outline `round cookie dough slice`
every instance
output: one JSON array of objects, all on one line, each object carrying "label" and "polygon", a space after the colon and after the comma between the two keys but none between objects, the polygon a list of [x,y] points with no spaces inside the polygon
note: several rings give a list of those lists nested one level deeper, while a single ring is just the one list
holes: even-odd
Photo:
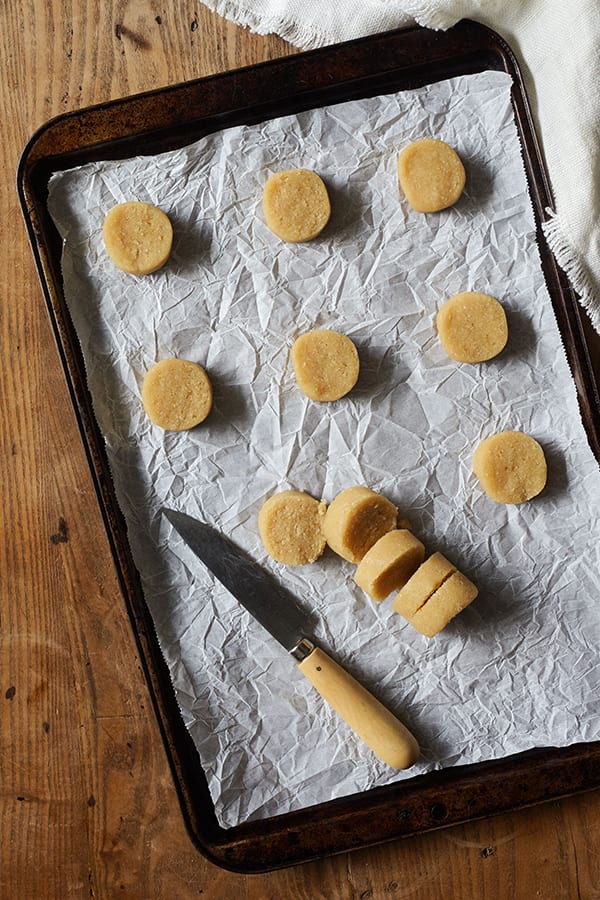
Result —
[{"label": "round cookie dough slice", "polygon": [[398,158],[398,176],[401,187],[409,203],[414,210],[423,213],[440,211],[452,205],[459,199],[465,186],[466,178],[464,167],[456,151],[445,142],[437,139],[425,138],[413,142],[403,149]]},{"label": "round cookie dough slice", "polygon": [[263,544],[268,554],[278,562],[292,566],[299,566],[313,562],[321,556],[326,544],[322,526],[326,509],[326,504],[301,491],[287,490],[274,495],[264,503],[259,513],[258,522],[259,533]]},{"label": "round cookie dough slice", "polygon": [[418,567],[416,571],[402,588],[394,599],[392,606],[393,610],[409,620],[417,611],[440,586],[451,575],[456,571],[456,567],[439,552],[436,552]]},{"label": "round cookie dough slice", "polygon": [[543,450],[539,443],[530,435],[516,431],[503,431],[492,435],[482,441],[475,450],[472,461],[473,470],[486,494],[497,502],[505,504],[519,504],[537,496],[545,486],[547,478],[547,465]]},{"label": "round cookie dough slice", "polygon": [[397,529],[386,533],[367,551],[357,568],[354,581],[373,599],[378,602],[384,600],[392,591],[399,590],[408,580],[423,561],[425,549],[421,541],[407,529]]},{"label": "round cookie dough slice", "polygon": [[169,257],[172,248],[173,230],[168,216],[160,209],[154,205],[139,201],[130,201],[115,206],[106,215],[103,226],[103,237],[108,254],[117,267],[130,274],[139,275],[150,274],[163,266]]},{"label": "round cookie dough slice", "polygon": [[305,169],[294,169],[274,173],[268,179],[263,190],[263,207],[266,223],[270,230],[284,241],[293,243],[309,241],[321,233],[329,220],[331,212],[330,202],[326,186],[318,174],[313,171]]},{"label": "round cookie dough slice", "polygon": [[479,292],[462,292],[451,297],[443,304],[437,314],[436,321],[439,338],[447,354],[456,361],[470,363],[482,362],[493,358],[503,350],[508,340],[508,329],[505,311],[499,301],[490,295]]},{"label": "round cookie dough slice", "polygon": [[478,593],[476,586],[460,572],[441,553],[435,553],[421,565],[395,598],[392,606],[394,610],[404,616],[414,628],[427,637],[432,637],[443,629],[448,623],[453,618],[474,600]]},{"label": "round cookie dough slice", "polygon": [[474,584],[460,572],[456,571],[431,595],[427,601],[409,620],[412,626],[426,637],[433,637],[446,627],[449,622],[472,602],[478,596],[478,590]]},{"label": "round cookie dough slice", "polygon": [[324,329],[310,331],[299,336],[292,346],[291,357],[296,380],[303,393],[310,399],[321,402],[337,400],[347,394],[356,384],[359,374],[359,359],[357,350],[351,339],[338,332]]},{"label": "round cookie dough slice", "polygon": [[167,358],[157,363],[147,372],[142,387],[142,403],[146,412],[153,423],[166,430],[179,431],[191,429],[206,419],[212,407],[213,396],[211,382],[203,367],[191,361],[177,358]]},{"label": "round cookie dough slice", "polygon": [[338,494],[328,507],[323,524],[323,531],[328,545],[341,557],[353,563],[359,563],[374,544],[386,533],[396,528],[398,513],[396,506],[383,496],[364,486],[355,486],[347,489]]}]

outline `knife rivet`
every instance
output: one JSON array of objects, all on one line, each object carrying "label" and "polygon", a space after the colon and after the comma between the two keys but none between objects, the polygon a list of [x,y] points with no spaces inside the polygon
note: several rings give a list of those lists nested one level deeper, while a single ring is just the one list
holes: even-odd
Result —
[{"label": "knife rivet", "polygon": [[319,666],[317,666],[316,669],[316,671],[320,672],[321,671],[321,667]]}]

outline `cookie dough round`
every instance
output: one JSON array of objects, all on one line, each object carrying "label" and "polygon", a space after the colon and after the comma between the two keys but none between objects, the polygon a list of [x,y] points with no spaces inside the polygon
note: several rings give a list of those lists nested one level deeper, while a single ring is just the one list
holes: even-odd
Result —
[{"label": "cookie dough round", "polygon": [[160,209],[154,205],[139,201],[131,201],[114,206],[106,215],[103,226],[103,236],[107,252],[117,267],[130,274],[139,275],[150,274],[163,266],[169,257],[172,248],[173,230],[168,216]]},{"label": "cookie dough round", "polygon": [[434,552],[426,561],[422,563],[396,596],[392,605],[394,610],[409,620],[427,600],[440,586],[446,580],[456,571],[456,567],[439,552]]},{"label": "cookie dough round", "polygon": [[441,553],[435,553],[421,565],[399,593],[393,603],[393,609],[403,615],[415,629],[427,637],[432,637],[440,632],[449,622],[472,602],[478,594],[478,589],[469,579],[460,572]]},{"label": "cookie dough round", "polygon": [[268,179],[263,190],[263,207],[266,223],[271,231],[286,242],[304,242],[315,238],[324,228],[329,220],[331,212],[330,202],[326,186],[318,174],[313,171],[305,169],[294,169],[274,173]]},{"label": "cookie dough round", "polygon": [[356,384],[359,374],[359,358],[357,350],[352,340],[345,335],[335,331],[322,329],[304,333],[295,340],[291,352],[292,363],[297,383],[303,393],[309,398],[316,401],[334,401],[346,395]]},{"label": "cookie dough round", "polygon": [[298,566],[312,563],[322,555],[326,545],[323,529],[323,522],[326,510],[326,504],[301,491],[287,490],[274,495],[264,503],[259,513],[258,522],[259,533],[263,544],[268,554],[278,562],[292,566]]},{"label": "cookie dough round", "polygon": [[355,582],[373,599],[378,602],[382,601],[391,593],[402,588],[423,561],[425,549],[421,541],[406,529],[395,529],[384,534],[366,553],[356,569]]},{"label": "cookie dough round", "polygon": [[432,594],[424,605],[409,620],[412,626],[426,637],[433,637],[445,628],[448,623],[471,603],[477,596],[478,590],[474,584],[460,572],[456,571]]},{"label": "cookie dough round", "polygon": [[191,361],[177,358],[167,358],[155,364],[146,374],[142,388],[142,402],[145,410],[152,422],[165,430],[176,431],[188,430],[200,423],[208,416],[212,406],[213,396],[211,382],[203,367]]},{"label": "cookie dough round", "polygon": [[398,158],[398,176],[401,187],[411,207],[416,211],[425,213],[438,211],[453,205],[461,196],[466,180],[465,169],[456,151],[445,142],[437,139],[425,138],[413,142],[403,149]]},{"label": "cookie dough round", "polygon": [[492,435],[482,441],[475,450],[472,461],[473,470],[486,494],[497,502],[505,504],[519,504],[537,496],[545,486],[547,478],[547,465],[543,450],[539,443],[530,435],[516,431],[503,431]]},{"label": "cookie dough round", "polygon": [[493,358],[503,350],[508,340],[508,329],[505,311],[499,301],[490,295],[479,292],[461,292],[451,297],[445,302],[437,313],[436,322],[439,338],[447,354],[456,361],[470,363],[482,362]]},{"label": "cookie dough round", "polygon": [[383,496],[364,486],[355,486],[347,489],[338,494],[328,507],[323,524],[324,537],[331,549],[343,558],[354,563],[359,563],[375,543],[386,533],[396,528],[398,513],[396,506]]}]

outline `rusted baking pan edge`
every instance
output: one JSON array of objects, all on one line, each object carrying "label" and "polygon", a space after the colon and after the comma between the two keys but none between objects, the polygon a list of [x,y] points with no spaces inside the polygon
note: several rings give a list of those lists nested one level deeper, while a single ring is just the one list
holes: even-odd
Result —
[{"label": "rusted baking pan edge", "polygon": [[80,346],[65,303],[60,267],[61,243],[46,207],[48,182],[52,172],[95,160],[161,152],[188,144],[201,136],[232,125],[248,124],[332,103],[414,88],[450,77],[492,69],[509,73],[513,79],[513,104],[535,216],[541,260],[559,328],[578,391],[582,417],[593,451],[600,458],[600,407],[596,377],[586,343],[583,317],[570,287],[547,248],[540,229],[552,198],[519,71],[509,47],[496,34],[474,23],[464,21],[446,33],[417,28],[392,32],[280,59],[64,114],[46,124],[34,135],[23,152],[17,174],[17,187],[37,268],[126,605],[188,830],[198,849],[216,864],[238,872],[266,871],[525,806],[600,786],[600,744],[577,744],[567,748],[535,750],[498,761],[451,768],[262,821],[252,822],[227,830],[219,826],[198,755],[183,722],[128,547],[125,524],[116,499],[102,438],[93,413]]}]

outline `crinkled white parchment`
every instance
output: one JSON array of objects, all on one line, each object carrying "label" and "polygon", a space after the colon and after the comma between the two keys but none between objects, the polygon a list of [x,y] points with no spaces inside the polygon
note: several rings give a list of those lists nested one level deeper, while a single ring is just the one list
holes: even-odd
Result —
[{"label": "crinkled white parchment", "polygon": [[[53,176],[48,207],[64,239],[65,294],[82,346],[91,391],[144,589],[184,716],[199,752],[223,826],[278,814],[438,768],[496,758],[525,749],[600,739],[599,470],[584,435],[575,392],[544,282],[510,97],[510,77],[492,72],[448,80],[422,89],[342,104],[213,134],[182,150],[153,157],[95,163]],[[353,584],[353,566],[329,552],[315,564],[297,569],[280,566],[267,557],[257,535],[257,512],[269,495],[289,487],[331,500],[341,488],[364,483],[392,498],[430,552],[441,550],[480,587],[479,598],[434,639],[427,640],[391,611],[390,600],[377,606]],[[419,739],[423,759],[409,772],[393,772],[371,754],[313,691],[292,660],[204,570],[157,513],[164,504],[213,523],[273,572],[311,614],[316,639],[405,721]],[[484,495],[471,471],[471,453],[482,437],[507,428],[527,431],[543,444],[549,464],[548,486],[536,500],[517,506],[497,505]],[[206,367],[214,384],[215,406],[205,423],[188,433],[166,433],[150,424],[140,402],[141,381],[152,364],[169,355],[195,360]],[[302,166],[316,169],[328,183],[334,213],[323,236],[307,244],[285,245],[266,228],[261,211],[262,187],[271,171]],[[510,332],[508,347],[495,361],[462,366],[448,359],[435,333],[435,312],[451,293],[475,289],[500,297],[506,309]],[[104,215],[115,204],[132,198],[156,203],[173,219],[174,254],[164,269],[143,279],[119,272],[106,255],[101,232]],[[409,141],[427,135],[440,136],[458,149],[468,173],[465,193],[455,207],[435,215],[414,214],[398,191],[396,153]],[[356,341],[362,362],[359,383],[349,396],[329,405],[310,402],[296,388],[289,350],[297,334],[314,327],[337,328]]]}]

